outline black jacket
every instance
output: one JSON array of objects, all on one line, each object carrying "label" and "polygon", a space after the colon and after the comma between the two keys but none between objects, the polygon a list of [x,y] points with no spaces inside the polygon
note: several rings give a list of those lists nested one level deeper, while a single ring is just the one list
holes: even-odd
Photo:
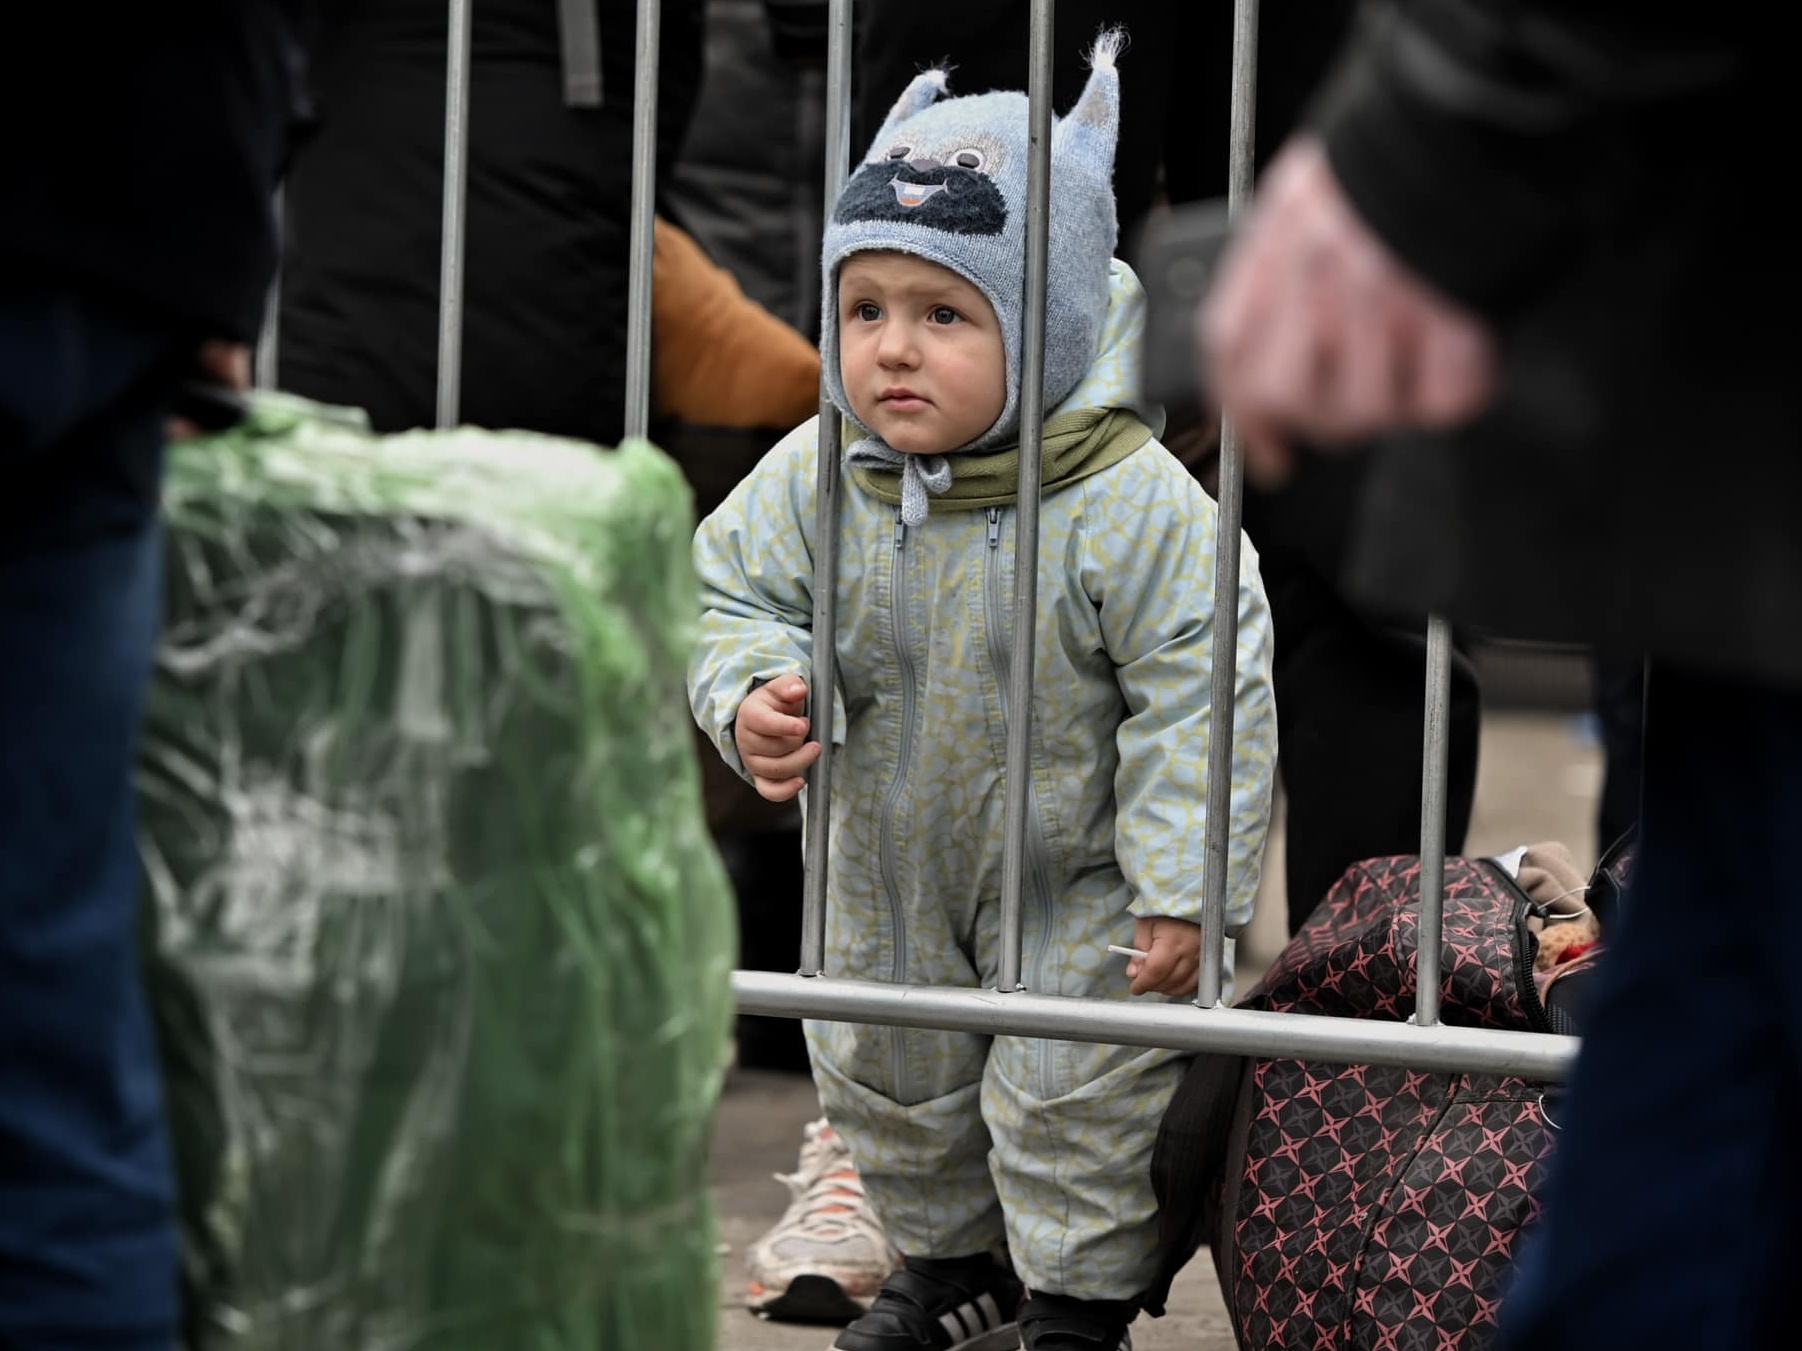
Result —
[{"label": "black jacket", "polygon": [[306,0],[173,0],[159,4],[8,5],[0,33],[0,273],[52,274],[210,335],[249,339],[255,333],[276,251],[271,196],[303,109],[301,86]]},{"label": "black jacket", "polygon": [[1789,217],[1777,207],[1794,121],[1779,6],[1630,6],[1593,0],[1418,0],[1372,8],[1317,118],[1336,172],[1358,210],[1416,270],[1494,319],[1504,342],[1504,384],[1496,407],[1451,437],[1405,437],[1381,446],[1365,490],[1362,525],[1352,542],[1352,582],[1366,597],[1392,607],[1435,610],[1509,635],[1577,641],[1771,682],[1802,684],[1802,341],[1796,321],[1802,290]]},{"label": "black jacket", "polygon": [[[493,427],[519,427],[610,443],[620,436],[623,411],[636,6],[633,0],[598,0],[601,96],[598,108],[566,103],[558,0],[478,0],[473,11],[461,420]],[[300,394],[365,408],[380,431],[432,424],[435,415],[445,107],[446,7],[444,0],[332,0],[323,9],[313,56],[319,129],[298,157],[286,191],[289,248],[282,279],[279,384]],[[691,112],[701,72],[701,0],[664,0],[660,73],[660,179],[668,171]]]}]

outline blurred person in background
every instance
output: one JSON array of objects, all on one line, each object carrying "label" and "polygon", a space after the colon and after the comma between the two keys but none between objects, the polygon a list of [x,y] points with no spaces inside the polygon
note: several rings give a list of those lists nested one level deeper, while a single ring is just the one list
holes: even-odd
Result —
[{"label": "blurred person in background", "polygon": [[0,324],[0,653],[0,1097],[0,1345],[11,1351],[169,1351],[178,1325],[178,1267],[172,1175],[153,1032],[141,980],[133,764],[160,613],[159,491],[167,423],[184,379],[242,381],[277,249],[271,201],[302,108],[300,74],[306,17],[299,2],[219,0],[206,4],[77,10],[15,6],[0,30]]},{"label": "blurred person in background", "polygon": [[1348,554],[1350,586],[1379,603],[1652,659],[1640,850],[1565,1101],[1541,1225],[1528,1238],[1500,1318],[1503,1351],[1609,1346],[1739,1348],[1777,1344],[1792,1321],[1793,1275],[1802,1256],[1802,1175],[1788,1127],[1802,1099],[1802,890],[1790,841],[1802,808],[1802,407],[1796,315],[1802,291],[1787,218],[1769,201],[1772,136],[1792,124],[1786,51],[1773,10],[1426,0],[1371,7],[1311,124],[1275,161],[1200,319],[1209,389],[1247,438],[1249,472],[1272,481],[1322,450],[1376,443]]}]

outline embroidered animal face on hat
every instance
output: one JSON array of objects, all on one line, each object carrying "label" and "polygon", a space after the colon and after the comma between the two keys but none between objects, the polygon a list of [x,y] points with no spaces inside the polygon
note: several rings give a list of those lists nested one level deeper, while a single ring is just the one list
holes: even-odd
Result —
[{"label": "embroidered animal face on hat", "polygon": [[[998,420],[965,450],[1004,444],[1018,435],[1023,328],[1029,105],[1026,95],[1012,91],[946,98],[947,73],[932,69],[915,78],[902,94],[840,196],[823,240],[822,360],[829,394],[841,412],[852,417],[839,366],[837,273],[841,262],[854,253],[883,249],[915,255],[956,271],[983,292],[1001,324],[1007,359],[1007,399]],[[1075,388],[1095,358],[1108,306],[1109,266],[1117,236],[1112,174],[1118,133],[1119,89],[1116,61],[1125,39],[1117,31],[1100,37],[1091,55],[1092,73],[1074,109],[1054,123],[1052,135],[1045,408],[1052,409]]]}]

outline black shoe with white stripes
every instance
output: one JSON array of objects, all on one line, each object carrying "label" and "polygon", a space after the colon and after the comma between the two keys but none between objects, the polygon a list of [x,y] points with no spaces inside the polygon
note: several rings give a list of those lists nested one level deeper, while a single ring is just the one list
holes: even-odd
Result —
[{"label": "black shoe with white stripes", "polygon": [[1024,1351],[1133,1351],[1128,1326],[1140,1309],[1136,1303],[1125,1301],[1090,1301],[1033,1293],[1020,1305],[1018,1317]]},{"label": "black shoe with white stripes", "polygon": [[1020,1346],[1016,1317],[1024,1291],[1010,1270],[992,1261],[941,1263],[911,1259],[886,1279],[867,1313],[853,1321],[832,1344],[834,1351],[1012,1351]]}]

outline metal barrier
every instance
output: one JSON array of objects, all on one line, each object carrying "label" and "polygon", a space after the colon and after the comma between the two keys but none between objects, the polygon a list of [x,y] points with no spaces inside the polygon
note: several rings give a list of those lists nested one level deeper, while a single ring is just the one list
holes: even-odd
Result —
[{"label": "metal barrier", "polygon": [[[1031,641],[1011,668],[1007,756],[1000,976],[995,990],[906,986],[831,978],[824,959],[833,758],[833,700],[817,697],[810,711],[822,753],[811,772],[807,797],[802,947],[797,975],[736,971],[732,987],[745,1013],[1244,1054],[1299,1056],[1329,1062],[1383,1064],[1433,1071],[1488,1071],[1552,1082],[1564,1078],[1577,1050],[1574,1037],[1447,1027],[1439,1021],[1450,648],[1445,621],[1429,621],[1424,746],[1417,1013],[1408,1024],[1241,1010],[1223,1006],[1226,867],[1241,510],[1240,451],[1231,425],[1222,432],[1213,654],[1213,718],[1207,782],[1202,969],[1193,1005],[1037,996],[1019,985],[1028,777],[1015,771],[1030,753]],[[1032,0],[1026,298],[1017,555],[1036,555],[1042,464],[1042,397],[1049,212],[1053,0]],[[625,433],[644,436],[649,417],[652,259],[660,0],[638,0]],[[450,0],[438,391],[439,426],[458,420],[472,0]],[[818,462],[818,524],[814,582],[812,690],[835,689],[841,445],[838,418],[822,393]],[[1242,210],[1252,191],[1258,0],[1235,0],[1229,207]],[[825,195],[827,219],[847,176],[852,0],[830,0]],[[1038,569],[1016,567],[1015,632],[1033,633]],[[274,324],[263,337],[273,356]]]}]

